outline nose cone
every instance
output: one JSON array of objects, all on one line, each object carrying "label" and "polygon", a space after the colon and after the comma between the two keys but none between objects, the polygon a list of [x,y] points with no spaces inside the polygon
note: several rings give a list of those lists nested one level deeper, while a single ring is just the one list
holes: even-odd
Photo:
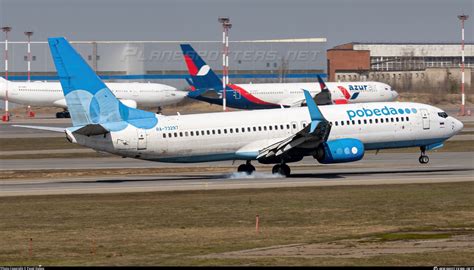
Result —
[{"label": "nose cone", "polygon": [[6,82],[5,82],[1,80],[0,81],[0,98],[5,99],[6,91]]},{"label": "nose cone", "polygon": [[462,122],[454,118],[453,119],[453,130],[454,134],[456,134],[460,132],[463,128],[464,127]]},{"label": "nose cone", "polygon": [[176,103],[181,101],[187,96],[188,92],[186,91],[179,90],[175,89],[170,89],[169,92],[170,100],[171,98],[172,102]]},{"label": "nose cone", "polygon": [[396,100],[399,96],[398,92],[394,90],[390,91],[392,92],[392,100]]}]

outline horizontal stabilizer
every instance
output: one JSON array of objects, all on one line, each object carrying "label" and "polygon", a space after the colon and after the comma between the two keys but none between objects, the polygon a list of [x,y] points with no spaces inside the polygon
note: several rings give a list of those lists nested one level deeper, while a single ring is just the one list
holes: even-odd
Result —
[{"label": "horizontal stabilizer", "polygon": [[65,132],[66,128],[60,127],[55,127],[39,126],[21,125],[11,125],[14,127],[18,127],[34,129],[41,130],[56,132]]}]

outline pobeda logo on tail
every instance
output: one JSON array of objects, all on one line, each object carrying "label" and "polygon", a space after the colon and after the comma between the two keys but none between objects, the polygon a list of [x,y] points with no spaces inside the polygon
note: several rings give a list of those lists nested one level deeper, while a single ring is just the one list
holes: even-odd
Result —
[{"label": "pobeda logo on tail", "polygon": [[363,118],[364,117],[380,116],[385,115],[383,116],[394,115],[403,115],[414,114],[418,111],[414,108],[408,109],[410,108],[402,108],[398,109],[391,107],[384,106],[383,108],[379,109],[367,109],[365,108],[357,110],[347,110],[346,112],[350,120],[359,117]]}]

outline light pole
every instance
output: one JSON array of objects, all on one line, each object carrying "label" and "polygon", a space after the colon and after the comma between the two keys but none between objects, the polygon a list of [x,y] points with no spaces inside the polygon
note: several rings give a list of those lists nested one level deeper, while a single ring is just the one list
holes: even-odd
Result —
[{"label": "light pole", "polygon": [[27,36],[28,41],[27,48],[27,58],[28,64],[27,77],[27,81],[30,82],[31,64],[31,37],[33,34],[33,32],[32,31],[28,31],[23,33]]},{"label": "light pole", "polygon": [[228,57],[229,48],[228,35],[229,29],[231,29],[232,25],[230,22],[230,18],[226,17],[219,17],[218,20],[222,25],[223,27],[223,98],[223,110],[226,111],[226,87],[229,82],[228,73],[228,66],[229,62]]},{"label": "light pole", "polygon": [[2,30],[5,34],[5,81],[6,79],[5,86],[5,114],[2,118],[2,121],[6,122],[9,121],[9,117],[8,98],[8,32],[10,32],[12,28],[8,26],[4,27],[2,27]]},{"label": "light pole", "polygon": [[464,86],[465,80],[464,69],[465,65],[464,46],[464,21],[468,19],[468,17],[470,16],[462,14],[464,15],[459,15],[457,16],[460,21],[461,19],[461,26],[462,30],[461,34],[462,38],[461,49],[462,56],[461,67],[461,96],[462,100],[461,105],[461,109],[459,113],[460,116],[465,116],[465,97]]}]

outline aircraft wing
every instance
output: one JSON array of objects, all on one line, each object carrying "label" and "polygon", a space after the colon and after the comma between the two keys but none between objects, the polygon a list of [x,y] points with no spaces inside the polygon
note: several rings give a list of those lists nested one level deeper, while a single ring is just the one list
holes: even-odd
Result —
[{"label": "aircraft wing", "polygon": [[320,143],[327,141],[330,132],[331,126],[321,113],[309,92],[304,90],[306,100],[311,118],[311,123],[307,126],[295,134],[267,146],[259,150],[257,157],[257,160],[262,163],[273,163],[278,160],[284,159],[289,160],[299,160],[297,159],[315,150]]}]

